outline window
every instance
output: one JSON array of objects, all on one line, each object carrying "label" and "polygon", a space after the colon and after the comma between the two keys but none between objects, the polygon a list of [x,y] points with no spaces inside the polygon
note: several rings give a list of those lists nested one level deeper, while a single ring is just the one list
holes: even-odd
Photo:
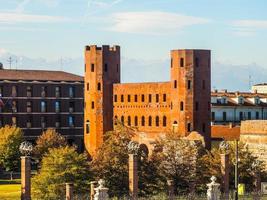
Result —
[{"label": "window", "polygon": [[223,121],[227,121],[227,113],[225,112],[223,112]]},{"label": "window", "polygon": [[173,59],[171,57],[171,69],[173,65]]},{"label": "window", "polygon": [[[69,89],[69,97],[71,97],[71,98],[75,96],[74,93],[75,95],[75,91],[73,86],[70,86]],[[89,90],[89,83],[87,83],[88,85],[88,89],[86,90]]]},{"label": "window", "polygon": [[152,101],[152,96],[153,95],[149,94],[149,103],[153,102]]},{"label": "window", "polygon": [[128,95],[128,102],[131,102],[131,97],[132,96]]},{"label": "window", "polygon": [[41,101],[41,112],[46,112],[46,102],[45,101]]},{"label": "window", "polygon": [[86,64],[84,64],[84,70],[86,73]]},{"label": "window", "polygon": [[248,112],[248,120],[251,120],[251,112]]},{"label": "window", "polygon": [[94,105],[94,101],[92,101],[91,103],[91,107],[93,110],[95,106]]},{"label": "window", "polygon": [[145,95],[143,94],[142,93],[141,98],[142,102],[146,101],[145,100]]},{"label": "window", "polygon": [[149,118],[148,125],[151,126],[152,126],[152,117],[150,115]]},{"label": "window", "polygon": [[240,121],[243,120],[243,112],[239,112],[239,119]]},{"label": "window", "polygon": [[121,123],[124,124],[124,116],[121,116]]},{"label": "window", "polygon": [[0,97],[3,97],[3,88],[4,87],[0,86]]},{"label": "window", "polygon": [[86,122],[86,134],[89,134],[90,132],[90,121],[88,119]]},{"label": "window", "polygon": [[41,119],[41,127],[43,130],[46,126],[46,117],[42,116]]},{"label": "window", "polygon": [[215,121],[215,112],[212,112],[211,115],[211,120],[214,121]]},{"label": "window", "polygon": [[87,91],[89,91],[89,83],[87,83]]},{"label": "window", "polygon": [[56,97],[60,97],[60,88],[61,87],[57,86],[55,88],[55,95]]},{"label": "window", "polygon": [[191,80],[188,80],[187,83],[187,88],[188,90],[191,89]]},{"label": "window", "polygon": [[174,80],[174,88],[177,88],[177,80]]},{"label": "window", "polygon": [[138,126],[138,118],[139,117],[135,116],[135,126]]},{"label": "window", "polygon": [[3,120],[1,116],[0,119],[0,127],[3,127]]},{"label": "window", "polygon": [[159,116],[156,116],[156,125],[158,128],[159,124]]},{"label": "window", "polygon": [[202,80],[202,88],[204,91],[206,87],[205,84],[205,80]]},{"label": "window", "polygon": [[60,112],[60,103],[61,102],[57,101],[55,103],[55,112]]},{"label": "window", "polygon": [[70,101],[69,104],[69,112],[74,112],[75,110],[75,102],[74,101]]},{"label": "window", "polygon": [[138,96],[136,95],[134,97],[136,103],[138,100]]},{"label": "window", "polygon": [[141,121],[141,125],[144,126],[145,126],[145,118],[146,117],[142,116]]},{"label": "window", "polygon": [[31,128],[32,126],[32,117],[30,116],[27,117],[26,126],[27,128]]},{"label": "window", "polygon": [[180,58],[180,67],[184,67],[184,58]]},{"label": "window", "polygon": [[12,97],[16,97],[17,95],[17,87],[16,86],[12,86]]},{"label": "window", "polygon": [[31,97],[32,95],[32,87],[31,86],[27,86],[26,91],[26,95],[27,97]]},{"label": "window", "polygon": [[166,102],[166,94],[163,94],[163,102]]},{"label": "window", "polygon": [[69,116],[68,119],[68,121],[69,127],[73,127],[74,125],[74,117],[73,116]]},{"label": "window", "polygon": [[159,94],[156,94],[156,102],[159,102]]},{"label": "window", "polygon": [[195,110],[198,111],[199,107],[199,103],[197,102],[195,102]]},{"label": "window", "polygon": [[91,64],[91,72],[94,72],[94,64]]},{"label": "window", "polygon": [[163,126],[166,127],[167,125],[167,117],[165,116],[163,116]]},{"label": "window", "polygon": [[187,126],[187,131],[190,132],[191,130],[191,123],[188,123]]},{"label": "window", "polygon": [[121,95],[121,102],[124,102],[124,95]]},{"label": "window", "polygon": [[28,113],[32,112],[32,102],[31,101],[27,101],[26,107],[27,105],[26,110]]},{"label": "window", "polygon": [[58,127],[59,129],[60,125],[61,120],[59,114],[57,117],[56,115],[56,120],[55,125],[57,129]]},{"label": "window", "polygon": [[107,62],[104,66],[104,71],[107,72],[108,70],[108,66]]},{"label": "window", "polygon": [[17,124],[17,119],[14,115],[12,118],[12,126],[16,126]]},{"label": "window", "polygon": [[256,111],[256,117],[254,118],[259,119],[259,113],[260,112]]},{"label": "window", "polygon": [[42,86],[41,89],[41,97],[45,97],[46,95],[46,90],[47,90],[46,86]]},{"label": "window", "polygon": [[195,66],[198,67],[199,67],[199,60],[196,56],[195,61]]},{"label": "window", "polygon": [[132,117],[128,116],[128,126],[131,126],[131,118]]},{"label": "window", "polygon": [[17,112],[17,103],[14,99],[12,102],[12,112],[15,113]]},{"label": "window", "polygon": [[184,109],[184,105],[182,100],[180,103],[180,111],[183,111]]},{"label": "window", "polygon": [[97,86],[97,90],[100,91],[101,91],[101,83],[98,83]]},{"label": "window", "polygon": [[114,119],[114,124],[117,125],[118,119],[118,117],[116,115]]},{"label": "window", "polygon": [[114,95],[114,102],[117,102],[117,95]]},{"label": "window", "polygon": [[203,123],[202,126],[202,132],[205,133],[206,129],[205,123]]}]

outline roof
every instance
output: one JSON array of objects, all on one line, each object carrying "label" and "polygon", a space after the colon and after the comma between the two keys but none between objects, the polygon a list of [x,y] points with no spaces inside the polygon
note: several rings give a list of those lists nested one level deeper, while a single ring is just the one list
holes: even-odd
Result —
[{"label": "roof", "polygon": [[254,86],[266,86],[267,84],[267,83],[261,83],[253,85]]},{"label": "roof", "polygon": [[213,139],[218,138],[232,141],[233,140],[238,140],[240,136],[240,126],[237,126],[231,127],[228,125],[212,125],[211,128],[211,136]]},{"label": "roof", "polygon": [[17,80],[36,81],[62,81],[79,82],[83,82],[83,80],[84,80],[82,76],[77,75],[62,71],[57,71],[37,70],[16,70],[2,69],[4,70],[0,70],[0,80]]}]

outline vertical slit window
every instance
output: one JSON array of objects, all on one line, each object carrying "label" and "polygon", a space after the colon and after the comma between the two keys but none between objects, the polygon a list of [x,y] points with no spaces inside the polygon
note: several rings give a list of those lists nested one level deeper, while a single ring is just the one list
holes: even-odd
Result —
[{"label": "vertical slit window", "polygon": [[151,126],[152,126],[152,117],[150,115],[149,118],[148,125]]},{"label": "vertical slit window", "polygon": [[177,80],[174,80],[174,88],[177,88]]},{"label": "vertical slit window", "polygon": [[184,67],[184,58],[180,58],[180,67]]},{"label": "vertical slit window", "polygon": [[182,100],[180,103],[180,111],[183,111],[184,109],[184,105]]},{"label": "vertical slit window", "polygon": [[156,116],[156,125],[158,128],[159,124],[159,116]]},{"label": "vertical slit window", "polygon": [[163,116],[163,126],[166,127],[167,125],[167,117],[165,116]]},{"label": "vertical slit window", "polygon": [[138,126],[138,118],[139,117],[135,116],[135,126]]},{"label": "vertical slit window", "polygon": [[141,125],[144,126],[145,126],[145,118],[146,117],[142,116],[141,121]]},{"label": "vertical slit window", "polygon": [[91,72],[94,72],[94,64],[91,64]]},{"label": "vertical slit window", "polygon": [[131,126],[131,118],[132,117],[128,116],[128,126]]}]

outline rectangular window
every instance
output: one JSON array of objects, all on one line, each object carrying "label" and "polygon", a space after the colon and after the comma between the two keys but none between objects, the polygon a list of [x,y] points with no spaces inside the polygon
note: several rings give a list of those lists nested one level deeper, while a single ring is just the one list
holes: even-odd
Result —
[{"label": "rectangular window", "polygon": [[191,80],[188,80],[187,83],[187,89],[191,89]]},{"label": "rectangular window", "polygon": [[75,111],[75,103],[76,102],[72,101],[70,102],[69,103],[69,112],[71,113]]},{"label": "rectangular window", "polygon": [[128,95],[128,102],[131,102],[131,97],[132,96]]},{"label": "rectangular window", "polygon": [[46,117],[42,116],[41,119],[41,127],[44,129],[46,126]]},{"label": "rectangular window", "polygon": [[256,111],[256,117],[254,118],[259,119],[259,113],[260,112]]},{"label": "rectangular window", "polygon": [[[71,98],[75,96],[75,90],[73,86],[70,86],[69,89],[69,97]],[[88,84],[88,91],[89,89],[89,82]]]},{"label": "rectangular window", "polygon": [[55,95],[56,97],[60,97],[60,88],[61,87],[57,86],[55,88]]},{"label": "rectangular window", "polygon": [[153,95],[149,94],[149,103],[153,102],[152,101],[152,96]]},{"label": "rectangular window", "polygon": [[227,113],[225,112],[223,112],[223,120],[224,122],[227,121]]},{"label": "rectangular window", "polygon": [[57,128],[61,127],[60,126],[61,121],[60,116],[57,116],[56,118],[55,127]]},{"label": "rectangular window", "polygon": [[146,101],[145,100],[145,95],[143,93],[141,97],[142,102]]},{"label": "rectangular window", "polygon": [[248,120],[251,120],[251,112],[248,112]]},{"label": "rectangular window", "polygon": [[32,117],[30,116],[27,118],[26,125],[27,128],[31,128],[32,126]]},{"label": "rectangular window", "polygon": [[184,58],[180,58],[180,67],[184,67]]},{"label": "rectangular window", "polygon": [[13,116],[12,119],[12,126],[16,126],[17,124],[17,117]]},{"label": "rectangular window", "polygon": [[124,95],[121,95],[121,102],[124,102]]},{"label": "rectangular window", "polygon": [[55,103],[55,112],[60,112],[60,103],[61,102],[57,101]]},{"label": "rectangular window", "polygon": [[68,121],[69,127],[74,127],[74,117],[73,116],[69,116]]},{"label": "rectangular window", "polygon": [[45,101],[41,101],[41,112],[46,112],[46,102]]},{"label": "rectangular window", "polygon": [[187,126],[187,131],[190,132],[191,130],[191,123],[188,123]]},{"label": "rectangular window", "polygon": [[156,94],[156,102],[159,102],[159,94]]},{"label": "rectangular window", "polygon": [[135,102],[139,101],[138,100],[138,96],[136,94],[135,96]]},{"label": "rectangular window", "polygon": [[32,112],[32,102],[31,101],[27,101],[27,106],[26,110],[28,113]]},{"label": "rectangular window", "polygon": [[177,88],[177,80],[174,80],[174,88]]},{"label": "rectangular window", "polygon": [[239,112],[239,120],[242,121],[243,119],[243,112]]},{"label": "rectangular window", "polygon": [[117,102],[117,95],[114,95],[114,102]]},{"label": "rectangular window", "polygon": [[33,96],[32,95],[32,87],[31,86],[27,86],[26,92],[26,96],[29,97]]},{"label": "rectangular window", "polygon": [[91,64],[91,72],[94,72],[94,64]]},{"label": "rectangular window", "polygon": [[46,97],[46,94],[47,90],[46,86],[42,86],[41,89],[41,97]]},{"label": "rectangular window", "polygon": [[166,94],[163,94],[163,102],[166,102]]},{"label": "rectangular window", "polygon": [[87,91],[89,91],[89,83],[87,83]]},{"label": "rectangular window", "polygon": [[92,101],[91,103],[91,107],[93,110],[95,106],[94,105],[94,101]]},{"label": "rectangular window", "polygon": [[211,117],[212,121],[215,121],[215,112],[210,113],[212,114]]},{"label": "rectangular window", "polygon": [[180,111],[183,111],[184,109],[184,105],[182,101],[180,103]]},{"label": "rectangular window", "polygon": [[12,112],[15,113],[17,112],[17,101],[13,100],[12,103]]},{"label": "rectangular window", "polygon": [[17,86],[12,86],[12,97],[16,97],[17,95]]}]

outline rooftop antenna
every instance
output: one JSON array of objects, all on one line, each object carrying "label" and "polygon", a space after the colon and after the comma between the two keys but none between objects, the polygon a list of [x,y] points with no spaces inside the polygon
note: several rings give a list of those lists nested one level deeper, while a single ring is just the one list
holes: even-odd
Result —
[{"label": "rooftop antenna", "polygon": [[16,65],[15,66],[17,71],[17,67],[18,61],[16,58],[15,63]]},{"label": "rooftop antenna", "polygon": [[9,64],[9,68],[11,69],[12,64],[14,60],[12,60],[14,59],[10,56],[7,61]]},{"label": "rooftop antenna", "polygon": [[252,84],[252,77],[249,73],[249,90],[251,90]]}]

